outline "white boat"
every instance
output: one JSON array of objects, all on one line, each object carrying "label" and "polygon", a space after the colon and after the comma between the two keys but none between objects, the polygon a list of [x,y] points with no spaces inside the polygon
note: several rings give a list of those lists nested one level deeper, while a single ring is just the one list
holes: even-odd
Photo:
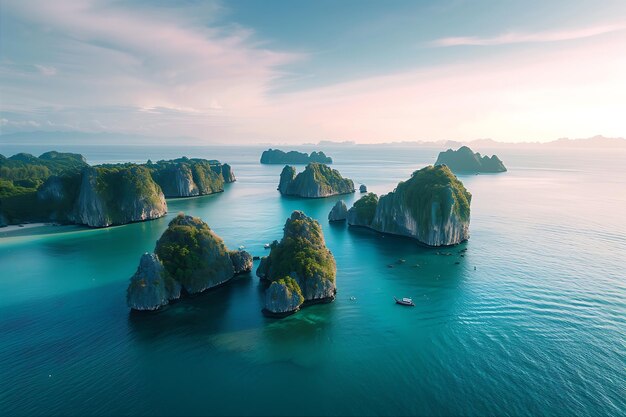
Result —
[{"label": "white boat", "polygon": [[415,306],[411,298],[407,298],[397,299],[395,296],[394,299],[397,304],[398,304],[406,306]]},{"label": "white boat", "polygon": [[270,245],[271,244],[268,243],[264,244],[264,248],[267,249],[271,248],[270,247]]},{"label": "white boat", "polygon": [[245,248],[244,244],[243,246],[242,244],[240,247],[239,245],[239,250],[244,250]]}]

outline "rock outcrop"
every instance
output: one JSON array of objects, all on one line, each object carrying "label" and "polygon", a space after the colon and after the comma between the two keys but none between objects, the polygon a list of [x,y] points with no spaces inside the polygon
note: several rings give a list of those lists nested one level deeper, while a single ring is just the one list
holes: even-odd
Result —
[{"label": "rock outcrop", "polygon": [[307,153],[294,151],[285,152],[277,149],[270,149],[263,152],[260,160],[261,164],[307,164],[313,162],[328,164],[332,164],[332,158],[326,156],[323,151],[317,152],[312,152],[309,156]]},{"label": "rock outcrop", "polygon": [[458,244],[469,238],[470,207],[471,195],[454,175],[447,166],[430,166],[414,172],[409,180],[399,183],[394,191],[381,197],[375,206],[374,215],[367,225],[371,212],[372,202],[358,206],[360,199],[349,212],[348,221],[350,225],[366,226],[380,232],[413,238],[426,245],[433,246],[442,246]]},{"label": "rock outcrop", "polygon": [[449,149],[444,152],[440,152],[435,165],[447,165],[453,171],[459,173],[495,173],[508,171],[501,160],[495,155],[490,157],[481,155],[480,153],[474,153],[468,146],[463,146],[456,151]]},{"label": "rock outcrop", "polygon": [[196,184],[193,179],[193,174],[189,166],[183,164],[171,166],[158,171],[153,176],[167,198],[178,197],[190,197],[200,195],[200,192]]},{"label": "rock outcrop", "polygon": [[[179,159],[164,161],[159,161],[155,164],[148,164],[153,178],[159,185],[162,189],[164,194],[167,198],[190,197],[211,194],[224,191],[224,182],[231,182],[235,181],[234,175],[229,165],[225,164],[223,165],[216,161],[201,159],[191,159],[184,157]],[[224,175],[228,175],[228,181]]]},{"label": "rock outcrop", "polygon": [[147,168],[133,165],[134,166],[109,168],[105,167],[90,167],[84,168],[81,174],[82,178],[74,211],[70,217],[77,223],[93,227],[104,227],[158,218],[163,216],[168,212],[165,198],[159,186],[153,181]]},{"label": "rock outcrop", "polygon": [[351,226],[362,226],[369,227],[371,224],[375,214],[378,201],[378,196],[373,193],[368,193],[355,202],[348,212],[347,217],[348,224]]},{"label": "rock outcrop", "polygon": [[367,191],[367,186],[365,184],[361,184],[359,188],[360,193],[366,193]]},{"label": "rock outcrop", "polygon": [[[336,290],[335,282],[336,274],[336,264],[332,253],[326,248],[323,234],[320,224],[315,220],[310,218],[300,211],[294,211],[285,224],[283,237],[281,241],[272,245],[270,254],[262,260],[257,271],[257,275],[270,282],[279,281],[279,285],[290,289],[288,277],[292,278],[300,290],[305,304],[334,301]],[[286,300],[292,300],[293,288],[286,294],[284,289],[275,287],[272,293],[272,298],[280,292],[284,295],[277,304],[273,303],[266,304],[266,310],[271,313],[285,313],[284,309],[275,310],[276,306],[294,305]]]},{"label": "rock outcrop", "polygon": [[228,251],[221,238],[212,231],[207,224],[198,218],[183,215],[179,215],[169,223],[168,227],[157,242],[155,252],[163,262],[166,269],[173,278],[180,283],[185,291],[190,294],[198,293],[226,282],[234,276],[235,270]]},{"label": "rock outcrop", "polygon": [[139,266],[135,274],[131,277],[129,286],[127,290],[127,303],[129,307],[135,310],[148,311],[156,310],[161,307],[168,304],[171,300],[178,299],[181,293],[181,288],[180,284],[172,279],[166,272],[160,259],[154,254],[145,253],[140,260]]},{"label": "rock outcrop", "polygon": [[253,259],[251,255],[246,251],[240,250],[235,251],[230,251],[229,255],[234,268],[234,274],[240,274],[247,273],[251,271],[253,266]]},{"label": "rock outcrop", "polygon": [[235,178],[234,172],[231,166],[230,165],[225,163],[225,164],[221,165],[221,172],[225,183],[231,183],[236,181],[236,176]]},{"label": "rock outcrop", "polygon": [[338,221],[345,221],[347,217],[348,211],[346,203],[342,200],[339,200],[333,207],[329,213],[328,217],[329,221],[333,222]]},{"label": "rock outcrop", "polygon": [[278,189],[280,193],[284,195],[288,193],[291,185],[296,177],[296,171],[294,167],[286,165],[281,172],[280,177]]},{"label": "rock outcrop", "polygon": [[265,307],[262,312],[269,317],[284,317],[298,311],[304,300],[301,290],[297,282],[292,278],[288,276],[285,278],[272,282],[265,292]]},{"label": "rock outcrop", "polygon": [[132,278],[127,291],[127,301],[130,308],[137,310],[154,310],[183,295],[196,294],[227,282],[237,274],[252,271],[252,256],[244,251],[228,251],[221,238],[212,231],[207,224],[198,218],[180,214],[169,223],[168,227],[158,240],[153,254],[145,254],[141,257],[139,268]]},{"label": "rock outcrop", "polygon": [[286,166],[281,173],[278,189],[283,195],[290,195],[308,198],[318,198],[341,194],[345,194],[354,192],[354,184],[352,180],[342,177],[338,171],[330,168],[323,164],[315,163],[311,163],[306,166],[305,170],[297,175],[295,175],[295,169],[290,166]]}]

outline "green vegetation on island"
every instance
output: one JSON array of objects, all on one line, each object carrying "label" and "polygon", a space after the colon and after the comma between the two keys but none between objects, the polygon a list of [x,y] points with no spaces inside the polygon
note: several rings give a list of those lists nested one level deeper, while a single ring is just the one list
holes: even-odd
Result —
[{"label": "green vegetation on island", "polygon": [[164,265],[166,271],[189,293],[196,293],[228,281],[234,274],[234,268],[227,249],[222,240],[202,220],[189,216],[179,215],[170,222],[168,227],[157,242],[155,252]]},{"label": "green vegetation on island", "polygon": [[154,254],[143,254],[139,267],[131,279],[127,292],[127,304],[134,310],[155,310],[186,294],[195,294],[228,282],[236,274],[248,272],[252,269],[252,257],[245,251],[229,251],[221,238],[214,233],[205,222],[198,218],[179,214],[170,223],[157,242]]},{"label": "green vegetation on island", "polygon": [[367,193],[354,203],[352,208],[348,212],[347,218],[350,225],[356,226],[360,225],[367,226],[371,224],[375,214],[378,201],[378,196],[374,193]]},{"label": "green vegetation on island", "polygon": [[151,172],[154,179],[161,187],[166,197],[187,197],[217,193],[224,191],[224,183],[234,182],[236,179],[229,164],[222,164],[218,161],[183,157],[172,160],[162,160],[155,163],[149,162],[147,165]]},{"label": "green vegetation on island", "polygon": [[307,164],[313,162],[328,164],[332,164],[332,158],[328,157],[321,151],[318,152],[314,151],[310,155],[304,152],[292,151],[286,152],[276,149],[270,149],[263,152],[260,160],[261,164]]},{"label": "green vegetation on island", "polygon": [[339,171],[331,168],[326,165],[317,163],[311,163],[306,166],[304,171],[296,175],[293,167],[286,165],[281,174],[278,189],[283,195],[290,195],[311,198],[327,197],[332,195],[345,194],[355,192],[353,180],[342,177]]},{"label": "green vegetation on island", "polygon": [[376,202],[375,195],[368,194],[354,204],[348,215],[348,224],[355,226],[365,226],[381,232],[411,237],[429,246],[441,246],[457,244],[469,238],[469,230],[471,195],[446,165],[442,166],[429,166],[414,172],[409,180],[399,183],[395,190],[383,196]]},{"label": "green vegetation on island", "polygon": [[463,146],[456,151],[449,149],[444,152],[440,152],[435,165],[447,165],[453,171],[459,173],[495,173],[508,171],[501,160],[495,155],[490,157],[481,155],[480,153],[474,153],[468,146]]},{"label": "green vegetation on island", "polygon": [[20,153],[7,158],[5,157],[0,158],[0,216],[8,224],[14,224],[29,221],[48,221],[50,209],[38,199],[37,191],[50,176],[59,176],[58,183],[73,190],[77,187],[76,177],[87,164],[85,159],[81,154],[63,153],[52,151],[43,154],[38,157],[24,153]]},{"label": "green vegetation on island", "polygon": [[163,216],[168,209],[164,197],[185,197],[223,192],[225,182],[234,182],[235,178],[231,166],[212,160],[181,158],[173,160],[142,164],[106,164],[90,167],[82,155],[50,151],[38,157],[22,153],[8,158],[0,156],[0,225],[50,221],[82,224],[94,227],[101,227],[151,219]]},{"label": "green vegetation on island", "polygon": [[[272,243],[270,255],[263,259],[257,270],[257,275],[264,280],[273,282],[290,277],[294,279],[301,291],[305,303],[327,302],[333,300],[336,293],[335,281],[336,273],[336,264],[332,253],[326,248],[323,234],[320,224],[300,211],[294,211],[285,224],[283,237],[280,242]],[[293,312],[291,299],[283,299],[282,301],[266,305],[266,310],[273,314],[282,314]]]}]

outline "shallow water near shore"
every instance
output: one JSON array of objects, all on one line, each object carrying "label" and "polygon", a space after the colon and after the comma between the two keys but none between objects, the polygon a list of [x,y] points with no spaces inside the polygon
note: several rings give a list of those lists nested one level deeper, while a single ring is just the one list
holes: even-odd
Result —
[{"label": "shallow water near shore", "polygon": [[[423,247],[412,241],[327,222],[328,211],[341,198],[350,206],[360,194],[318,199],[284,198],[275,190],[282,165],[259,165],[261,147],[80,147],[56,149],[83,153],[90,163],[155,160],[182,156],[212,158],[231,164],[239,181],[226,185],[224,193],[195,198],[168,200],[169,214],[162,219],[104,229],[62,225],[0,233],[0,415],[196,415],[200,414],[267,415],[551,415],[626,415],[626,222],[626,155],[624,151],[501,150],[497,152],[510,171],[504,174],[459,176],[473,196],[469,242],[443,249]],[[297,208],[321,222],[328,247],[337,259],[337,299],[332,303],[312,306],[281,320],[262,317],[263,288],[255,274],[238,276],[227,285],[148,314],[130,313],[125,302],[125,290],[143,252],[150,251],[170,220],[180,211],[202,218],[233,250],[243,244],[252,255],[266,255],[263,245],[281,237],[285,219]],[[337,162],[332,167],[378,194],[388,192],[417,169],[435,161],[439,149],[358,147],[323,148]],[[45,148],[4,146],[0,153],[43,152]],[[393,297],[412,297],[417,306],[410,308],[395,305]]]}]

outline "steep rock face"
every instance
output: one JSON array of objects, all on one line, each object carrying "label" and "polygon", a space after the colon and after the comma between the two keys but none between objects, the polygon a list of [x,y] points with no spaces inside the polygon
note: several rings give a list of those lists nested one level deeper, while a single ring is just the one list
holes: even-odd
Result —
[{"label": "steep rock face", "polygon": [[377,204],[374,217],[369,227],[380,232],[410,237],[430,246],[440,246],[457,244],[469,238],[469,228],[471,195],[446,166],[430,166],[414,172],[409,180],[400,183],[394,191],[381,197]]},{"label": "steep rock face", "polygon": [[333,207],[329,213],[328,217],[329,221],[345,221],[347,217],[348,211],[346,203],[342,200],[339,200]]},{"label": "steep rock face", "polygon": [[298,311],[304,300],[301,290],[297,282],[292,278],[288,276],[285,278],[272,282],[265,294],[265,307],[263,311],[264,314],[277,317],[282,317]]},{"label": "steep rock face", "polygon": [[251,255],[247,251],[240,250],[236,251],[230,251],[229,255],[234,268],[234,274],[240,274],[247,273],[251,271],[253,266],[253,260]]},{"label": "steep rock face", "polygon": [[505,172],[507,169],[499,158],[495,155],[491,157],[483,156],[479,153],[474,153],[468,146],[463,146],[456,151],[449,149],[444,152],[440,152],[435,165],[447,165],[453,172],[490,173]]},{"label": "steep rock face", "polygon": [[269,258],[268,256],[265,256],[261,257],[259,265],[257,269],[256,274],[261,280],[268,281],[269,263]]},{"label": "steep rock face", "polygon": [[193,179],[193,175],[188,165],[180,164],[168,167],[160,171],[154,178],[161,188],[166,198],[185,197],[200,196],[200,192],[196,184]]},{"label": "steep rock face", "polygon": [[270,255],[262,260],[257,271],[258,276],[271,282],[278,281],[287,277],[292,277],[300,289],[305,302],[311,303],[332,301],[335,297],[336,291],[335,281],[336,273],[336,265],[332,253],[326,248],[322,230],[318,222],[299,211],[294,211],[285,224],[283,237],[281,241],[272,245]]},{"label": "steep rock face", "polygon": [[303,172],[294,177],[295,169],[287,165],[283,170],[278,188],[282,195],[291,195],[309,198],[313,198],[326,197],[334,195],[351,193],[355,191],[353,181],[342,177],[338,171],[330,168],[324,164],[314,163],[309,163]]},{"label": "steep rock face", "polygon": [[373,193],[368,193],[355,202],[348,212],[347,217],[348,224],[351,226],[362,226],[369,227],[371,224],[375,214],[378,201],[378,196]]},{"label": "steep rock face", "polygon": [[82,179],[79,193],[75,208],[75,222],[94,227],[103,227],[112,225],[112,219],[108,216],[103,196],[98,192],[98,186],[97,182],[98,176],[98,171],[94,168],[91,167],[83,169],[81,177]]},{"label": "steep rock face", "polygon": [[169,223],[168,227],[157,242],[155,252],[162,261],[167,271],[176,281],[180,283],[185,291],[190,294],[198,293],[226,282],[233,277],[235,270],[228,251],[221,238],[214,233],[202,220],[189,216],[179,215]]},{"label": "steep rock face", "polygon": [[221,167],[222,177],[223,175],[224,182],[229,183],[235,182],[236,180],[236,176],[235,178],[234,172],[229,164],[223,164]]},{"label": "steep rock face", "polygon": [[152,219],[164,216],[168,212],[165,198],[160,188],[152,179],[148,170],[141,166],[128,166],[130,167],[100,168],[89,167],[83,169],[81,182],[72,218],[76,223],[83,224],[93,227],[102,227]]},{"label": "steep rock face", "polygon": [[56,221],[66,222],[70,220],[74,206],[76,202],[82,180],[80,172],[61,176],[54,175],[48,178],[37,191],[37,199],[39,203],[46,207],[49,219]]},{"label": "steep rock face", "polygon": [[55,201],[56,202],[63,200],[65,196],[65,190],[64,184],[60,177],[56,176],[50,176],[42,185],[37,192],[37,197],[41,200]]},{"label": "steep rock face", "polygon": [[290,187],[292,183],[296,176],[296,172],[295,168],[288,165],[286,165],[283,169],[281,173],[280,178],[278,189],[281,194],[287,194]]},{"label": "steep rock face", "polygon": [[365,184],[361,184],[359,188],[360,193],[366,193],[367,191],[367,186]]},{"label": "steep rock face", "polygon": [[145,253],[141,258],[139,265],[137,270],[130,280],[130,284],[127,290],[127,303],[129,307],[135,310],[155,310],[167,304],[171,301],[180,297],[181,286],[168,275],[158,257],[154,254]]},{"label": "steep rock face", "polygon": [[232,182],[236,180],[230,166],[226,164],[222,165],[218,161],[202,159],[191,159],[183,157],[172,160],[165,160],[147,164],[155,181],[162,189],[167,198],[190,197],[211,194],[224,191],[224,182]]},{"label": "steep rock face", "polygon": [[1,203],[0,206],[0,227],[6,227],[8,224],[6,217],[1,212]]}]

